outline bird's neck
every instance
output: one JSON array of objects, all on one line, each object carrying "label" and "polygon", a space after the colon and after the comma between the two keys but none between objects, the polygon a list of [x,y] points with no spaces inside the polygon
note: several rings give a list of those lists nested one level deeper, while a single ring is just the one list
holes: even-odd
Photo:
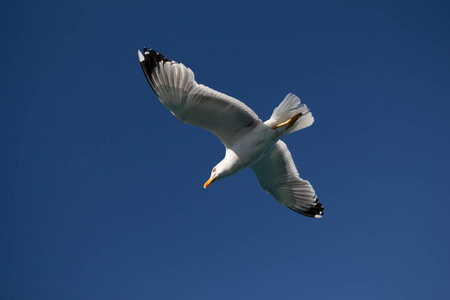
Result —
[{"label": "bird's neck", "polygon": [[225,158],[220,162],[220,164],[222,168],[222,173],[225,177],[234,174],[239,171],[243,168],[241,165],[241,161],[238,155],[233,151],[227,148]]}]

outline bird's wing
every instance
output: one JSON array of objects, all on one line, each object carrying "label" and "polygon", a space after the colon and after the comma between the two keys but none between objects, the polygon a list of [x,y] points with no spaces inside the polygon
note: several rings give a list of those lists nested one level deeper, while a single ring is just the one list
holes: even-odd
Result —
[{"label": "bird's wing", "polygon": [[319,201],[313,188],[309,182],[300,178],[298,172],[291,155],[285,143],[279,140],[268,154],[251,166],[257,177],[261,187],[283,205],[301,214],[311,217],[320,218],[323,214],[323,208]]},{"label": "bird's wing", "polygon": [[196,82],[192,70],[186,67],[182,64],[168,59],[153,50],[147,51],[144,47],[144,55],[139,51],[138,53],[141,66],[150,85],[164,106],[170,110],[178,119],[184,123],[190,124],[204,128],[215,134],[223,143],[227,147],[231,146],[233,143],[256,126],[262,122],[258,117],[248,106],[236,99],[207,87]]}]

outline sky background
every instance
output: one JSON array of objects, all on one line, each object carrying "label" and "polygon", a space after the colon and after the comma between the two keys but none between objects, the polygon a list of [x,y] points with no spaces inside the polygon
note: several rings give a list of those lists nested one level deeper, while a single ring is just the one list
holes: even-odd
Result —
[{"label": "sky background", "polygon": [[[229,1],[164,1],[1,1],[0,6],[0,32],[2,43],[0,62],[0,231],[0,299],[450,299],[449,147],[450,79],[450,9],[447,1]],[[246,170],[203,189],[212,169],[224,156],[224,147],[212,133],[180,122],[163,107],[147,83],[137,58],[137,50],[147,46],[193,69],[198,82],[244,101],[265,121],[289,91],[299,96],[315,115],[314,125],[284,138],[291,151],[301,176],[312,183],[326,211],[323,220],[304,217],[279,204],[260,188],[252,171]]]}]

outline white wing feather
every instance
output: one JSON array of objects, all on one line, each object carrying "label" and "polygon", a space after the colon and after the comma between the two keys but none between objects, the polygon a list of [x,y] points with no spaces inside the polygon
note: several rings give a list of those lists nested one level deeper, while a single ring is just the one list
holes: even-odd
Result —
[{"label": "white wing feather", "polygon": [[236,141],[245,134],[262,122],[250,108],[240,101],[196,82],[192,70],[179,63],[167,59],[153,50],[143,54],[139,51],[138,53],[142,68],[152,88],[164,106],[170,110],[179,120],[185,123],[201,127],[208,130],[217,136],[228,149]]},{"label": "white wing feather", "polygon": [[312,217],[320,218],[323,214],[323,209],[311,184],[306,180],[301,179],[298,172],[291,155],[285,143],[279,140],[267,155],[251,166],[257,177],[261,187],[283,205],[301,214]]}]

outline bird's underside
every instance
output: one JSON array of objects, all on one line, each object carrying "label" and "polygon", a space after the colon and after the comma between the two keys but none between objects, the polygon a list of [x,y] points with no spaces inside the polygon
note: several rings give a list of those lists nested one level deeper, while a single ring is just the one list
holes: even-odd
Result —
[{"label": "bird's underside", "polygon": [[[263,123],[253,111],[241,101],[197,83],[191,70],[182,64],[168,59],[153,50],[144,49],[144,53],[138,52],[141,66],[151,87],[162,103],[168,109],[182,122],[204,128],[215,134],[223,143],[227,149],[225,158],[214,168],[205,187],[215,181],[235,173],[236,160],[241,159],[227,154],[239,145],[247,145],[244,140],[249,138],[258,139],[257,132],[262,130],[273,131],[277,138],[256,162],[248,164],[254,171],[262,188],[282,204],[295,211],[306,216],[320,218],[323,214],[323,208],[319,201],[313,188],[308,181],[301,179],[288,148],[279,138],[284,135],[310,126],[314,120],[306,105],[302,104],[299,98],[292,94],[288,94],[281,104],[274,111],[271,118]],[[253,149],[244,148],[242,152],[251,156]]]}]

